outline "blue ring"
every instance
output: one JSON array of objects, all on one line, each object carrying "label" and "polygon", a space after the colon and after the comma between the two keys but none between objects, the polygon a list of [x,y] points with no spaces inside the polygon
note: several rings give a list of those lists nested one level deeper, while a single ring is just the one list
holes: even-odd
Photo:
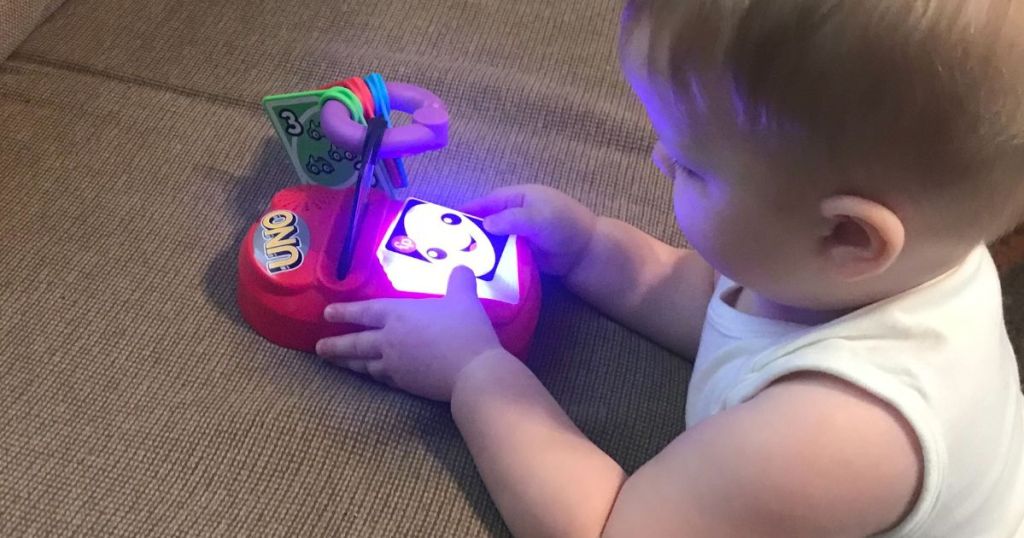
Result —
[{"label": "blue ring", "polygon": [[[384,118],[389,128],[391,127],[391,114],[390,99],[384,79],[379,73],[371,73],[364,77],[364,81],[370,89],[374,102],[375,107],[379,115]],[[407,170],[405,166],[402,158],[396,158],[393,161],[399,175],[398,181],[402,186],[398,188],[407,187],[409,183]]]},{"label": "blue ring", "polygon": [[389,96],[382,76],[378,73],[371,73],[367,78],[367,82],[371,89],[376,101],[380,103],[381,107],[385,112],[386,116],[390,116],[391,112]]},{"label": "blue ring", "polygon": [[387,122],[390,128],[390,117],[391,113],[390,100],[383,78],[379,73],[372,73],[363,78],[370,90],[373,97],[375,106]]}]

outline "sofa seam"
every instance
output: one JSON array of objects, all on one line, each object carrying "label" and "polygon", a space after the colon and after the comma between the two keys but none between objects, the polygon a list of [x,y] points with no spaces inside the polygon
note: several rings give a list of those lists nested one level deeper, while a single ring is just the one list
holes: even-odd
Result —
[{"label": "sofa seam", "polygon": [[256,111],[260,110],[260,105],[247,100],[170,84],[137,76],[116,73],[72,62],[67,62],[37,55],[16,51],[8,57],[6,61],[46,67],[110,80],[131,85],[167,91],[180,96],[195,98],[215,104],[226,105],[240,109]]}]

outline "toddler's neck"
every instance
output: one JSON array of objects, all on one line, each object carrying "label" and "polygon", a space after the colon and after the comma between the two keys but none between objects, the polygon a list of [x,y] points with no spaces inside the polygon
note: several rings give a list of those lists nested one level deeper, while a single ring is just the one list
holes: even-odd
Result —
[{"label": "toddler's neck", "polygon": [[758,317],[809,326],[814,326],[824,324],[854,311],[860,307],[834,311],[824,311],[798,308],[776,303],[747,288],[740,287],[732,296],[724,298],[730,305],[741,312]]}]

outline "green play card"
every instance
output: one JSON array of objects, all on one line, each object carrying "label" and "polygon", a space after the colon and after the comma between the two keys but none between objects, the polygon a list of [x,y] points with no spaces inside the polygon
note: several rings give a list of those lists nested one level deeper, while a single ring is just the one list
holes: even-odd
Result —
[{"label": "green play card", "polygon": [[323,91],[308,91],[304,92],[268,96],[263,99],[264,108],[299,176],[302,183],[316,184],[334,187],[344,187],[352,184],[356,181],[360,160],[359,156],[335,147],[321,131],[319,99]]}]

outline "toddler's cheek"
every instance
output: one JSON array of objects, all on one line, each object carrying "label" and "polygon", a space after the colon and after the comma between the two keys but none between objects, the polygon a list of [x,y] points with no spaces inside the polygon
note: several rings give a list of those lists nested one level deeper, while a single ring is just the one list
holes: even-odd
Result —
[{"label": "toddler's cheek", "polygon": [[712,215],[703,204],[703,200],[691,193],[687,192],[687,186],[677,181],[674,187],[674,203],[675,215],[678,227],[691,246],[699,251],[713,251],[720,237],[715,232],[715,223]]}]

